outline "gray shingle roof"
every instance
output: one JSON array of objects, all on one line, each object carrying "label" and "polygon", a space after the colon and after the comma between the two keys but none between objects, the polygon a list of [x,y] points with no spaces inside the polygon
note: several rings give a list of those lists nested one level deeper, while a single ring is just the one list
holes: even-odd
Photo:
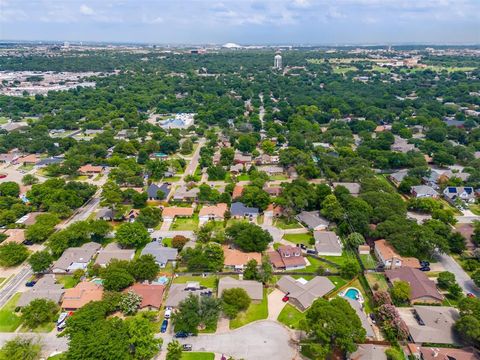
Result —
[{"label": "gray shingle roof", "polygon": [[233,216],[247,216],[251,214],[257,214],[259,213],[259,209],[254,207],[248,207],[243,204],[244,203],[239,202],[235,202],[231,204],[231,209],[230,209],[232,217]]},{"label": "gray shingle roof", "polygon": [[263,300],[263,285],[259,282],[251,280],[238,280],[228,276],[227,277],[223,277],[219,280],[218,287],[218,296],[220,297],[224,290],[234,288],[239,288],[244,289],[252,300]]},{"label": "gray shingle roof", "polygon": [[22,307],[26,306],[32,301],[36,299],[44,299],[51,300],[57,304],[59,303],[65,291],[63,285],[55,283],[55,276],[50,274],[40,279],[34,286],[33,288],[23,293],[17,303],[17,306]]},{"label": "gray shingle roof", "polygon": [[155,257],[157,263],[165,265],[169,261],[173,261],[177,258],[178,250],[174,248],[164,247],[160,242],[154,241],[147,244],[140,254],[144,255],[149,254]]}]

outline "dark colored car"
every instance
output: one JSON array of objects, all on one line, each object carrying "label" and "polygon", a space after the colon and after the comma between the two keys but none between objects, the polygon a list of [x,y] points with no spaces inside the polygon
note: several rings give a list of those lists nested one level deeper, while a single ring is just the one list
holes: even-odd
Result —
[{"label": "dark colored car", "polygon": [[431,270],[430,267],[426,266],[422,267],[421,266],[420,271],[422,271],[427,272]]},{"label": "dark colored car", "polygon": [[301,249],[306,250],[307,248],[307,246],[306,245],[302,243],[303,244],[300,244]]},{"label": "dark colored car", "polygon": [[308,254],[314,254],[315,256],[316,252],[316,251],[312,249],[307,249],[306,252]]},{"label": "dark colored car", "polygon": [[430,265],[431,264],[427,261],[420,261],[421,268],[422,267],[429,267]]},{"label": "dark colored car", "polygon": [[26,282],[25,286],[29,287],[33,287],[36,283],[37,282],[33,280],[31,281]]},{"label": "dark colored car", "polygon": [[174,337],[177,338],[186,338],[190,335],[188,333],[181,331],[179,332],[177,332]]},{"label": "dark colored car", "polygon": [[33,242],[29,240],[26,240],[22,243],[25,245],[30,246],[34,244]]},{"label": "dark colored car", "polygon": [[164,319],[161,326],[161,333],[165,333],[167,329],[168,325],[168,320],[166,319]]}]

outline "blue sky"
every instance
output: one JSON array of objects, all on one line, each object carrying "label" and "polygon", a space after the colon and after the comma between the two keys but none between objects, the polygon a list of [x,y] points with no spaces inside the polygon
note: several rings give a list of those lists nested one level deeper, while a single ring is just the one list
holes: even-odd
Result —
[{"label": "blue sky", "polygon": [[480,43],[480,0],[229,0],[24,0],[0,0],[0,40],[49,40],[134,42],[184,44],[233,42],[243,44],[338,44],[415,43],[462,44]]}]

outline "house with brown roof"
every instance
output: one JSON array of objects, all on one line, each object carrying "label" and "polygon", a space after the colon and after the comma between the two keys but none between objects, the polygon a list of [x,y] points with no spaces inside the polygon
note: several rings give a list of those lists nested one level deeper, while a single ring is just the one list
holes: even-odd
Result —
[{"label": "house with brown roof", "polygon": [[431,280],[420,270],[408,267],[402,267],[397,269],[387,270],[386,269],[385,274],[390,283],[392,284],[396,281],[404,281],[410,284],[411,292],[409,299],[411,303],[428,303],[441,304],[444,298],[437,289],[435,283]]},{"label": "house with brown roof", "polygon": [[283,189],[281,186],[269,186],[265,185],[263,188],[263,190],[269,194],[271,196],[278,196],[282,193]]},{"label": "house with brown roof", "polygon": [[165,286],[158,284],[146,284],[136,283],[124,290],[125,293],[129,292],[133,292],[140,296],[142,299],[140,306],[140,309],[153,310],[157,311],[161,308]]},{"label": "house with brown roof", "polygon": [[105,168],[102,166],[96,166],[89,164],[88,164],[81,166],[78,170],[78,172],[82,175],[86,175],[88,176],[100,174],[103,172]]},{"label": "house with brown roof", "polygon": [[262,260],[261,253],[253,252],[242,252],[242,251],[230,248],[227,246],[223,246],[224,256],[224,267],[235,270],[243,270],[247,263],[251,260],[255,260],[259,266]]},{"label": "house with brown roof", "polygon": [[428,347],[420,346],[422,347],[417,347],[418,349],[413,355],[418,357],[423,360],[480,360],[480,354],[474,347],[460,349],[454,348],[432,347]]},{"label": "house with brown roof", "polygon": [[4,240],[4,243],[10,242],[14,242],[18,244],[22,244],[25,240],[25,229],[7,229],[2,233],[8,237]]},{"label": "house with brown roof", "polygon": [[208,221],[223,221],[225,213],[228,209],[228,205],[225,203],[221,203],[211,206],[204,206],[200,209],[199,214],[199,224],[201,225]]},{"label": "house with brown roof", "polygon": [[92,282],[82,281],[75,287],[70,289],[66,289],[64,295],[61,307],[66,310],[76,310],[82,307],[88,303],[94,301],[98,301],[102,300],[103,294],[103,287],[96,283]]},{"label": "house with brown roof", "polygon": [[236,199],[241,197],[244,189],[244,187],[240,185],[235,185],[235,186],[232,193],[232,200]]},{"label": "house with brown roof", "polygon": [[284,270],[302,269],[306,267],[306,262],[301,252],[300,248],[295,247],[288,245],[282,245],[276,250],[267,252],[267,256],[269,257],[269,260],[275,269]]},{"label": "house with brown roof", "polygon": [[252,156],[250,155],[245,155],[238,151],[236,151],[234,155],[234,163],[237,164],[251,164],[252,160]]},{"label": "house with brown roof", "polygon": [[284,209],[283,207],[279,205],[269,204],[267,208],[264,212],[265,215],[268,216],[276,218],[281,217],[284,213]]},{"label": "house with brown roof", "polygon": [[381,239],[374,242],[374,251],[377,258],[386,269],[393,269],[401,267],[408,267],[419,268],[420,264],[418,260],[414,258],[404,257],[400,256],[396,251],[385,239]]},{"label": "house with brown roof", "polygon": [[28,154],[30,155],[23,156],[16,160],[16,163],[18,163],[24,166],[29,165],[35,165],[40,159],[38,155],[34,154]]},{"label": "house with brown roof", "polygon": [[194,210],[193,208],[187,207],[164,207],[162,213],[162,217],[164,221],[167,220],[173,221],[176,217],[189,217],[193,216]]}]

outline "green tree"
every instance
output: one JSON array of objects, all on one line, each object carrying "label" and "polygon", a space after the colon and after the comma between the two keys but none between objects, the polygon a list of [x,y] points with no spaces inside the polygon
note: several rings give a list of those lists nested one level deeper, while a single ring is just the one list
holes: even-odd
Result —
[{"label": "green tree", "polygon": [[342,298],[337,297],[330,301],[323,299],[317,299],[307,311],[306,314],[305,329],[308,337],[312,342],[310,349],[317,358],[322,359],[326,357],[332,350],[336,348],[346,353],[353,353],[357,347],[356,343],[361,343],[365,338],[366,333],[354,309],[350,306],[348,302]]},{"label": "green tree", "polygon": [[33,272],[39,274],[37,273],[42,273],[49,269],[53,261],[53,258],[49,251],[45,250],[37,252],[36,252],[32,254],[28,260]]},{"label": "green tree", "polygon": [[389,291],[390,293],[391,298],[395,305],[399,306],[408,303],[409,299],[411,295],[411,288],[409,283],[405,281],[395,281]]},{"label": "green tree", "polygon": [[235,152],[233,148],[225,147],[220,150],[220,156],[221,154],[220,160],[220,164],[223,166],[228,166],[233,165],[234,160],[234,156]]},{"label": "green tree", "polygon": [[35,176],[31,174],[27,174],[23,176],[22,180],[22,184],[26,186],[37,184],[39,181],[39,179]]},{"label": "green tree", "polygon": [[131,275],[136,279],[134,280],[141,282],[146,280],[151,281],[155,280],[157,278],[160,268],[155,259],[153,255],[147,254],[132,260],[129,264],[129,271]]},{"label": "green tree", "polygon": [[223,310],[226,315],[231,319],[236,317],[239,312],[247,310],[251,302],[250,298],[245,290],[241,288],[232,288],[230,289],[226,289],[222,292],[221,296],[223,304]]},{"label": "green tree", "polygon": [[145,316],[139,315],[128,319],[125,322],[127,330],[129,349],[134,360],[148,360],[153,358],[158,352],[163,340],[155,338],[155,328],[154,321],[152,321]]},{"label": "green tree", "polygon": [[189,239],[181,235],[177,235],[172,238],[172,247],[177,249],[180,251],[182,250],[189,240]]},{"label": "green tree", "polygon": [[449,289],[452,285],[456,284],[455,276],[453,273],[446,271],[439,273],[437,280],[437,286],[441,289],[445,290]]},{"label": "green tree", "polygon": [[22,313],[21,317],[25,325],[31,329],[33,329],[41,325],[54,322],[55,319],[59,310],[58,305],[54,302],[50,300],[44,299],[36,299],[31,301],[28,305],[22,308]]},{"label": "green tree", "polygon": [[260,275],[258,269],[258,264],[256,260],[252,259],[247,262],[243,274],[244,279],[247,280],[258,280],[260,279]]},{"label": "green tree", "polygon": [[455,322],[455,328],[463,340],[467,343],[473,345],[477,347],[480,346],[480,299],[476,298],[471,298],[465,297],[458,303],[458,307],[460,311],[460,315],[459,319]]},{"label": "green tree", "polygon": [[103,285],[106,290],[116,291],[120,291],[126,288],[134,283],[135,279],[129,272],[129,265],[128,261],[118,260],[114,259],[101,271],[101,275],[104,281]]},{"label": "green tree", "polygon": [[237,222],[227,228],[226,233],[228,240],[237,246],[242,250],[248,252],[260,252],[265,250],[270,242],[274,241],[273,240],[272,236],[265,230],[261,228],[257,225],[246,222]]},{"label": "green tree", "polygon": [[132,315],[136,314],[139,307],[142,301],[142,297],[136,293],[132,291],[128,291],[126,294],[122,294],[122,296],[119,305],[121,311],[126,315]]},{"label": "green tree", "polygon": [[166,359],[169,360],[181,360],[183,351],[182,346],[177,340],[172,340],[167,346],[167,352]]},{"label": "green tree", "polygon": [[36,360],[40,359],[42,346],[36,341],[32,338],[27,338],[18,336],[11,340],[7,341],[4,345],[0,350],[0,360],[11,360],[15,359],[28,360]]},{"label": "green tree", "polygon": [[151,241],[150,236],[147,230],[143,224],[136,222],[131,223],[123,223],[117,228],[116,235],[117,242],[122,246],[128,248],[139,248],[144,246]]},{"label": "green tree", "polygon": [[472,275],[472,279],[476,286],[479,287],[480,287],[480,270],[476,270]]},{"label": "green tree", "polygon": [[0,265],[6,267],[10,267],[15,266],[20,264],[28,258],[29,253],[28,249],[24,245],[13,242],[7,242],[7,243],[0,245]]},{"label": "green tree", "polygon": [[341,264],[340,272],[342,277],[346,279],[351,279],[357,275],[360,271],[360,267],[358,263],[355,259],[351,258],[346,260],[342,266]]},{"label": "green tree", "polygon": [[362,234],[354,232],[354,233],[349,234],[345,239],[348,246],[352,249],[357,249],[359,245],[361,245],[365,244],[365,240]]},{"label": "green tree", "polygon": [[390,348],[385,351],[386,357],[387,355],[387,360],[404,360],[405,358],[405,356],[403,352],[400,348]]},{"label": "green tree", "polygon": [[456,283],[454,284],[452,284],[448,289],[448,293],[451,299],[457,299],[459,298],[463,295],[463,291],[461,287]]},{"label": "green tree", "polygon": [[180,149],[181,154],[186,155],[190,154],[193,150],[193,144],[192,140],[187,138],[187,139],[184,140],[181,145],[181,151]]},{"label": "green tree", "polygon": [[142,224],[147,228],[153,228],[157,226],[160,222],[161,218],[161,210],[157,207],[145,207],[140,210],[140,211],[138,216],[136,220],[136,222],[140,222]]},{"label": "green tree", "polygon": [[3,196],[8,196],[16,198],[18,197],[20,193],[20,189],[19,185],[15,182],[11,181],[7,181],[7,182],[0,183],[0,194]]}]

